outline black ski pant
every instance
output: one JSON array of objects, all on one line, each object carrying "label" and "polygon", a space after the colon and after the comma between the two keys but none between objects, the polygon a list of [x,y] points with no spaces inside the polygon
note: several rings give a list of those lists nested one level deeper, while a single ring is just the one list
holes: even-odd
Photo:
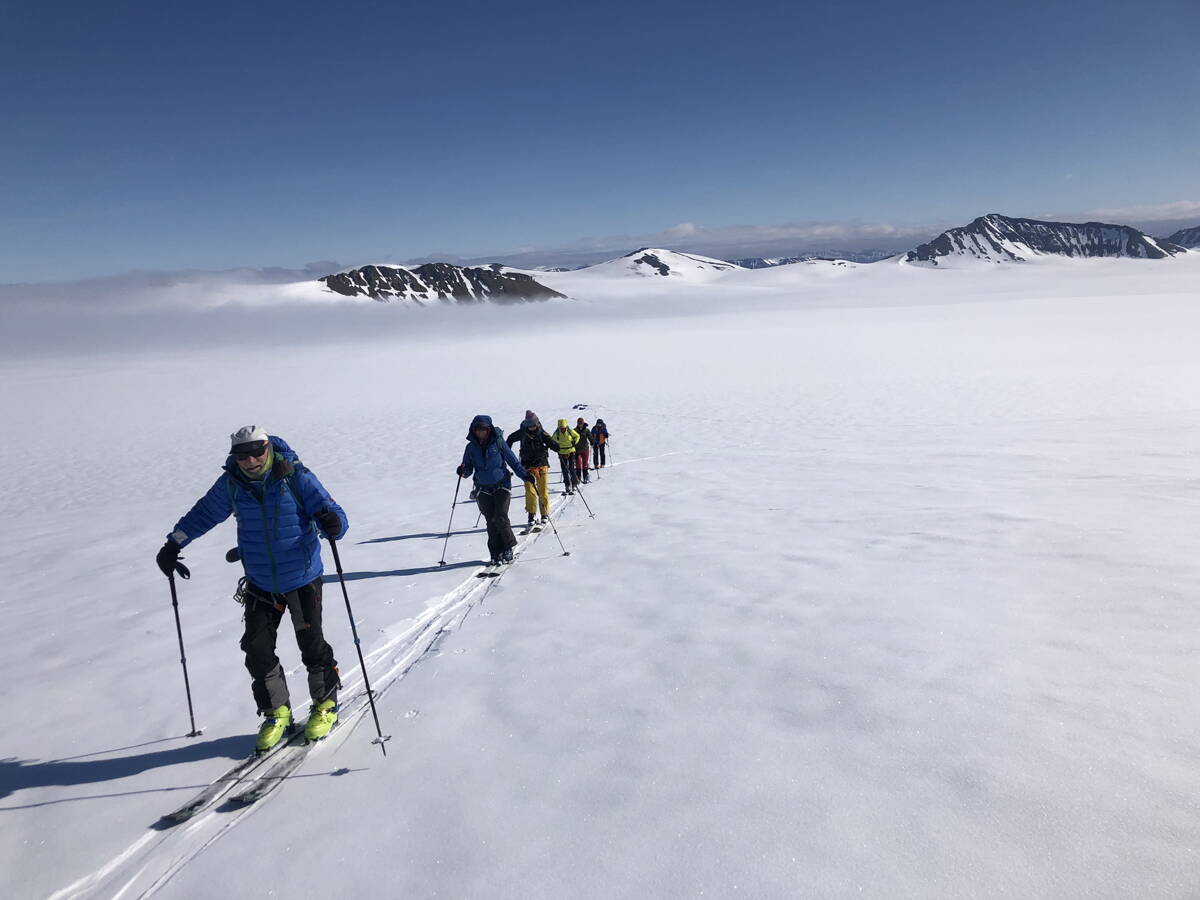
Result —
[{"label": "black ski pant", "polygon": [[480,487],[476,499],[477,505],[487,524],[489,554],[492,559],[497,559],[503,552],[516,546],[517,542],[509,520],[509,508],[511,497],[511,489],[501,486],[494,487]]},{"label": "black ski pant", "polygon": [[336,693],[340,684],[334,652],[324,637],[322,627],[322,580],[318,579],[286,594],[272,594],[249,584],[245,594],[245,629],[240,645],[245,655],[245,665],[252,678],[252,692],[259,711],[269,712],[281,705],[291,705],[284,672],[276,653],[277,634],[285,612],[289,612],[304,665],[307,670],[310,696],[314,705],[326,699],[337,700]]},{"label": "black ski pant", "polygon": [[603,443],[599,443],[595,445],[595,461],[597,469],[606,465],[606,445]]},{"label": "black ski pant", "polygon": [[578,476],[574,466],[574,454],[562,455],[559,456],[564,487],[564,490],[571,491],[578,482]]}]

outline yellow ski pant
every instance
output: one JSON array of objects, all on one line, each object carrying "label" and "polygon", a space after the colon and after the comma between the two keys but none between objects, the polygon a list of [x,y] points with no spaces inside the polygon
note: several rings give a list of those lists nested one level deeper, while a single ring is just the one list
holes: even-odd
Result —
[{"label": "yellow ski pant", "polygon": [[541,515],[549,516],[550,504],[548,490],[548,467],[535,466],[526,469],[535,476],[536,485],[525,482],[525,507],[528,514],[533,515],[538,512],[538,501],[540,500]]}]

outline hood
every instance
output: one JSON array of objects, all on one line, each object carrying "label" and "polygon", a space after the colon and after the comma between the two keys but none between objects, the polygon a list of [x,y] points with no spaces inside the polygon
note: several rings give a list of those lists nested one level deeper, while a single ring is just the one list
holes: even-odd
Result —
[{"label": "hood", "polygon": [[471,422],[465,439],[469,441],[474,439],[473,432],[474,428],[479,425],[485,425],[489,430],[489,441],[495,434],[495,429],[491,417],[486,415],[476,415]]},{"label": "hood", "polygon": [[528,428],[535,426],[540,428],[542,424],[539,417],[533,412],[527,409],[521,427]]},{"label": "hood", "polygon": [[558,430],[568,430],[570,427],[567,419],[563,418],[558,420]]}]

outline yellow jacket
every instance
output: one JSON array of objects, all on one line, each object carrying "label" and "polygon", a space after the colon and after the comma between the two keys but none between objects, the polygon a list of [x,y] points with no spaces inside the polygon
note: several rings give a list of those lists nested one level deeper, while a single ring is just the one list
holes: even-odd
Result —
[{"label": "yellow jacket", "polygon": [[568,456],[574,452],[579,439],[576,431],[570,427],[566,419],[558,419],[558,429],[550,436],[558,446],[560,456]]}]

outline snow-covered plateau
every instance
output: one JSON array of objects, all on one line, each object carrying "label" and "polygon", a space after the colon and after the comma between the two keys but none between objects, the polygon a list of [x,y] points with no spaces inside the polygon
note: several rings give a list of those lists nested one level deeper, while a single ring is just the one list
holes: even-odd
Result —
[{"label": "snow-covered plateau", "polygon": [[[1196,898],[1200,867],[1200,253],[1163,260],[1051,259],[1020,266],[807,263],[726,274],[696,258],[689,277],[636,277],[615,270],[538,274],[571,301],[415,310],[270,286],[38,303],[5,303],[0,341],[0,460],[7,475],[0,552],[5,652],[0,663],[0,895],[6,898],[389,897],[422,898]],[[178,604],[200,737],[191,738],[170,592],[153,559],[170,528],[218,476],[232,430],[250,422],[286,438],[349,514],[339,553],[389,752],[381,755],[370,716],[348,720],[277,790],[250,807],[223,801],[172,828],[159,821],[250,750],[257,721],[241,653],[231,521],[187,547]],[[502,580],[476,579],[485,540],[463,490],[439,567],[467,424],[479,412],[511,431],[529,407],[545,421],[605,418],[613,461],[573,498],[555,497],[556,529],[529,537]],[[364,685],[328,547],[325,619],[351,707]],[[299,654],[286,626],[278,644],[300,714],[308,709]]]}]

